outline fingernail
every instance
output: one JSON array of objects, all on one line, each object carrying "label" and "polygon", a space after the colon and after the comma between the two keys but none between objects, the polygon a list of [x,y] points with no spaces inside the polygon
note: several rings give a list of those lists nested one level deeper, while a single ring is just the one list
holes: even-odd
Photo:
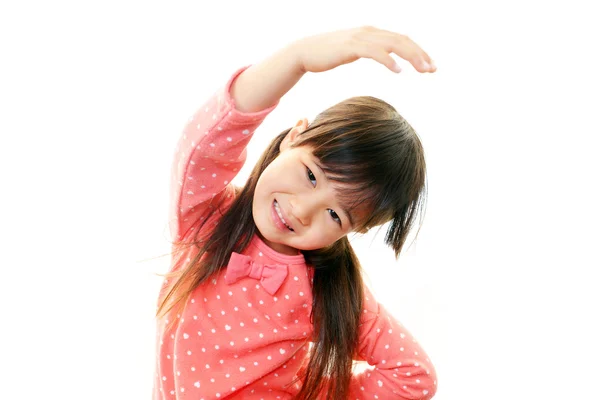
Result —
[{"label": "fingernail", "polygon": [[424,68],[425,69],[429,69],[431,68],[429,64],[430,63],[428,63],[425,61],[424,60],[422,64]]},{"label": "fingernail", "polygon": [[395,62],[392,68],[394,71],[399,73],[400,71],[401,73],[401,67],[396,63]]}]

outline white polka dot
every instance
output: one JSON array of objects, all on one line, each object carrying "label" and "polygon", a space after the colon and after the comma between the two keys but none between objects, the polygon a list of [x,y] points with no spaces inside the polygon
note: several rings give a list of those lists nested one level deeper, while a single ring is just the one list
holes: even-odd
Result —
[{"label": "white polka dot", "polygon": [[243,367],[239,367],[240,372],[244,372],[245,370],[245,368]]}]

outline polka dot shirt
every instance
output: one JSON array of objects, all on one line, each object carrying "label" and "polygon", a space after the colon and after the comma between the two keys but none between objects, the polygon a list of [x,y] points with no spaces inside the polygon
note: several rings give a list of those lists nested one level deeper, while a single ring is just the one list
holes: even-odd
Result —
[{"label": "polka dot shirt", "polygon": [[[168,317],[157,320],[157,353],[153,400],[180,399],[208,400],[213,399],[291,399],[300,391],[300,383],[289,385],[297,376],[301,376],[308,360],[313,329],[310,320],[313,270],[306,264],[302,254],[287,255],[276,252],[255,235],[242,254],[257,263],[287,265],[288,274],[274,294],[267,292],[259,280],[249,276],[230,283],[225,281],[226,268],[196,288],[181,314],[170,316],[177,319],[170,329]],[[234,194],[230,183],[245,162],[247,145],[254,131],[277,105],[255,113],[243,113],[237,110],[230,93],[232,83],[248,66],[236,70],[223,89],[218,91],[190,118],[178,143],[171,175],[170,231],[177,240],[194,233],[203,212],[215,197],[223,196],[225,208],[231,203]],[[365,287],[363,313],[360,326],[360,360],[368,362],[373,367],[353,376],[350,386],[350,399],[431,399],[437,387],[435,370],[427,355],[410,333],[377,302],[369,289]],[[202,228],[209,229],[219,222],[214,215]],[[195,249],[191,248],[180,260],[190,261]],[[174,263],[170,269],[180,268],[181,264]],[[320,398],[328,398],[324,392]]]}]

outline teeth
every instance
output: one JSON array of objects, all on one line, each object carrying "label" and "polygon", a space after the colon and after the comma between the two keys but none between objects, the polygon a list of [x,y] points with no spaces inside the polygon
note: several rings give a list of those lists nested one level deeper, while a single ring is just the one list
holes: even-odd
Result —
[{"label": "teeth", "polygon": [[275,200],[274,202],[277,213],[281,220],[283,224],[291,230],[291,228],[286,224],[285,220],[284,220],[281,212],[277,201]]}]

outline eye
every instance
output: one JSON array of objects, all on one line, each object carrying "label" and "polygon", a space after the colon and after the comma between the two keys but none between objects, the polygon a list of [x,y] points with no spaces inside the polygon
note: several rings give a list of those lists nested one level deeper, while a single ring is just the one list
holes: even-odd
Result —
[{"label": "eye", "polygon": [[330,214],[335,221],[341,226],[342,223],[341,220],[337,214],[333,210],[329,209]]},{"label": "eye", "polygon": [[306,168],[308,177],[310,181],[313,181],[314,179],[315,183],[314,182],[313,186],[316,186],[316,178],[312,172],[307,166]]},{"label": "eye", "polygon": [[[312,181],[315,181],[315,182],[312,186],[316,186],[316,177],[314,175],[311,170],[307,167],[306,166],[307,174],[307,175],[312,185]],[[342,226],[342,222],[341,220],[335,211],[328,209],[329,212],[333,219],[341,226]]]}]

